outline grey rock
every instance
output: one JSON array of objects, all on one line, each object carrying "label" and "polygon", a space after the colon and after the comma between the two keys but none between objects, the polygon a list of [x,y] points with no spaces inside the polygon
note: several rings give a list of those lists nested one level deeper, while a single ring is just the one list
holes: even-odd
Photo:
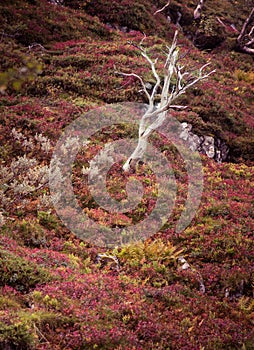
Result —
[{"label": "grey rock", "polygon": [[179,135],[180,139],[184,140],[192,151],[198,151],[201,153],[206,154],[209,158],[213,159],[219,163],[227,160],[228,152],[229,154],[229,149],[225,142],[217,138],[210,136],[205,135],[199,136],[191,131],[192,129],[192,125],[184,121],[181,125],[181,130]]}]

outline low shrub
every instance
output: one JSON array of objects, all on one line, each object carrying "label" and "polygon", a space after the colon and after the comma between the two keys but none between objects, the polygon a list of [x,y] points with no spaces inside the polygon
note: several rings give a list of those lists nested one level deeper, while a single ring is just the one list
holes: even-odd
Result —
[{"label": "low shrub", "polygon": [[0,258],[1,262],[0,269],[0,285],[2,286],[7,285],[13,287],[18,290],[22,292],[27,292],[38,284],[42,284],[48,282],[51,278],[49,272],[44,269],[40,267],[36,264],[29,262],[23,258],[15,254],[2,249],[0,249]]}]

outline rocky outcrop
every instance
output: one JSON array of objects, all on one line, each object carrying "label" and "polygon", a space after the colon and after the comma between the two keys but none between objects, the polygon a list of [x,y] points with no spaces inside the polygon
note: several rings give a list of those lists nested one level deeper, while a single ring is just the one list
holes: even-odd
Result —
[{"label": "rocky outcrop", "polygon": [[181,139],[187,142],[189,148],[193,151],[198,151],[202,153],[207,155],[208,157],[213,159],[219,163],[227,160],[228,152],[229,154],[229,149],[225,142],[217,138],[210,136],[205,135],[199,136],[191,131],[192,129],[192,125],[184,121],[181,125],[182,129],[180,135]]}]

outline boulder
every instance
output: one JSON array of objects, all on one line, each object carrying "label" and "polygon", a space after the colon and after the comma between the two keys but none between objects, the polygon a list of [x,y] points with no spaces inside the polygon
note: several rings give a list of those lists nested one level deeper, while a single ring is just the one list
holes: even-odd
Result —
[{"label": "boulder", "polygon": [[229,154],[229,149],[225,142],[219,139],[220,138],[215,138],[211,136],[203,135],[199,136],[191,131],[192,129],[192,125],[184,121],[181,125],[181,129],[179,137],[186,142],[189,148],[193,151],[198,151],[202,153],[207,155],[209,158],[213,159],[219,163],[227,160],[228,152]]}]

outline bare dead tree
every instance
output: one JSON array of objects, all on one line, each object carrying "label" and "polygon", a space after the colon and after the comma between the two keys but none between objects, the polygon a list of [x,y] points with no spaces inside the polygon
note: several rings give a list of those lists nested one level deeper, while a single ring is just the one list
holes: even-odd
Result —
[{"label": "bare dead tree", "polygon": [[[176,30],[171,47],[167,47],[166,59],[164,65],[164,76],[162,80],[159,74],[156,67],[158,59],[152,60],[143,46],[141,41],[140,45],[135,45],[149,64],[156,82],[152,89],[148,89],[146,84],[140,76],[134,73],[129,73],[115,72],[118,74],[129,77],[134,77],[139,80],[143,91],[149,102],[148,109],[142,117],[139,126],[139,137],[137,146],[124,165],[122,170],[128,172],[135,163],[143,157],[147,147],[148,139],[152,132],[161,126],[168,116],[168,110],[175,108],[186,108],[186,106],[181,106],[173,104],[176,99],[197,83],[215,72],[215,69],[205,74],[204,70],[210,64],[208,63],[202,66],[198,71],[196,70],[191,72],[183,71],[184,67],[179,65],[179,49],[177,46],[177,36],[178,32]],[[155,99],[160,101],[156,107],[155,103]],[[173,78],[175,82],[172,87]]]},{"label": "bare dead tree", "polygon": [[238,46],[240,50],[246,53],[250,54],[254,54],[254,7],[253,7],[243,26],[239,35],[237,39]]},{"label": "bare dead tree", "polygon": [[200,18],[201,14],[204,4],[204,0],[199,0],[199,2],[197,6],[194,11],[194,18],[195,20],[199,18]]}]

